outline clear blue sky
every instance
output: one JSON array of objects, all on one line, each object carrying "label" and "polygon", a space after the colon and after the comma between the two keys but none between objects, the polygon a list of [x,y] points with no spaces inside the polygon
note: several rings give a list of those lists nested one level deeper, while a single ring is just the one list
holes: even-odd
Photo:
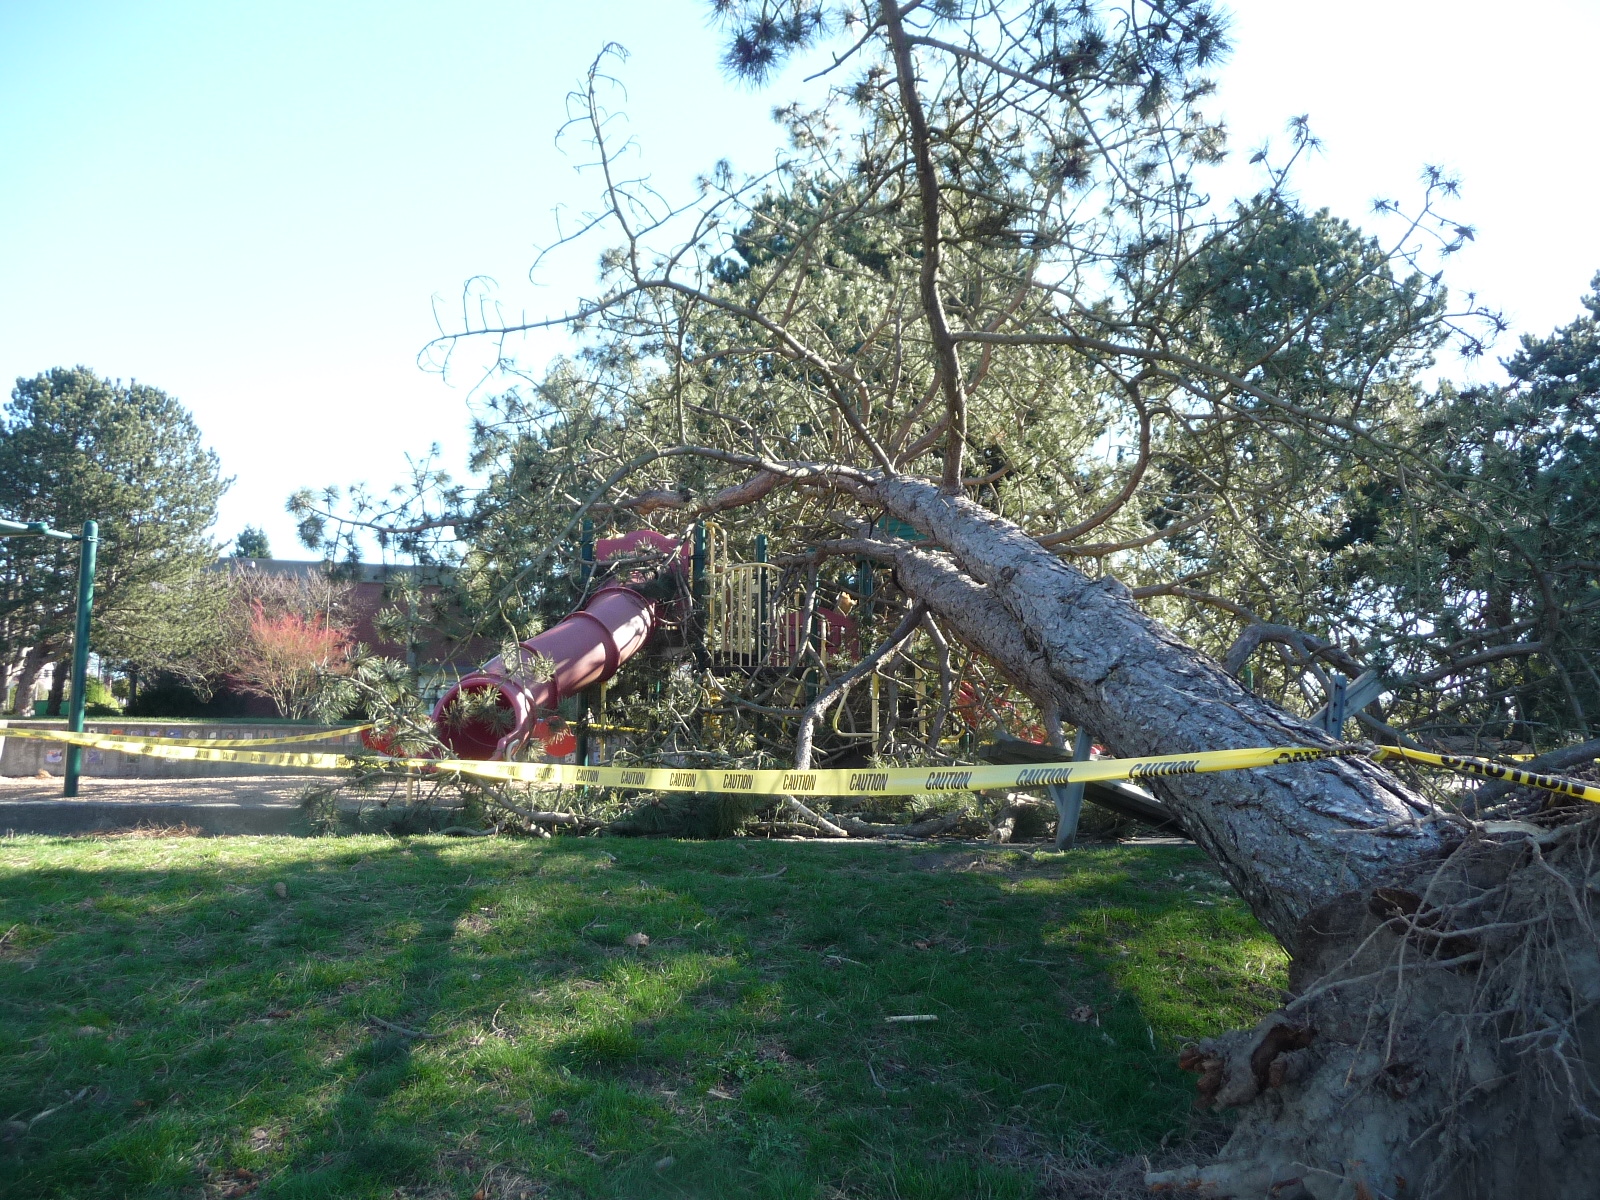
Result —
[{"label": "clear blue sky", "polygon": [[[628,115],[656,181],[675,190],[723,156],[748,169],[769,161],[779,141],[767,113],[795,93],[792,79],[757,93],[722,79],[702,0],[476,0],[469,4],[411,0],[0,0],[0,380],[73,363],[166,388],[190,407],[234,483],[216,533],[228,539],[248,522],[265,526],[277,554],[299,556],[282,503],[293,488],[363,480],[382,487],[403,473],[405,455],[439,442],[451,467],[463,460],[469,371],[453,382],[419,371],[414,356],[433,331],[432,298],[453,299],[469,275],[493,275],[518,297],[556,307],[591,276],[574,262],[532,291],[524,279],[536,245],[551,238],[556,205],[583,206],[591,189],[552,143],[567,91],[606,41],[627,45]],[[1527,0],[1518,7],[1465,0],[1244,0],[1235,4],[1235,53],[1218,102],[1244,152],[1307,112],[1326,149],[1298,178],[1304,199],[1362,221],[1373,196],[1412,196],[1422,163],[1440,163],[1465,177],[1462,217],[1480,230],[1451,275],[1535,333],[1570,319],[1600,260],[1600,226],[1590,219],[1600,174],[1593,148],[1593,52],[1600,43],[1600,5],[1591,0]],[[557,347],[551,339],[524,347],[525,367]]]}]

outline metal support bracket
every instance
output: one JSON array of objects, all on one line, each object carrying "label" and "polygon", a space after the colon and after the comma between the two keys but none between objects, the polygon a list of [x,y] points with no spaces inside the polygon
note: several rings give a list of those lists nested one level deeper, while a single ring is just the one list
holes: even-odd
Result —
[{"label": "metal support bracket", "polygon": [[[1083,802],[1085,785],[1079,782],[1062,785],[1048,785],[1047,790],[1056,806],[1058,814],[1058,822],[1056,834],[1056,846],[1058,850],[1070,849],[1075,843]],[[1092,746],[1092,738],[1086,729],[1080,726],[1075,733],[1072,762],[1089,761]]]}]

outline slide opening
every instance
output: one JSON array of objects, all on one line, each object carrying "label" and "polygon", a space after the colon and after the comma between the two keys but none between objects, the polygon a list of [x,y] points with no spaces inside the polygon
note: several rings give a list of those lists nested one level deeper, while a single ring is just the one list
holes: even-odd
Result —
[{"label": "slide opening", "polygon": [[[495,682],[475,682],[452,690],[440,707],[441,717],[436,722],[439,737],[453,758],[484,760],[494,757],[501,741],[516,726],[518,713],[508,687]],[[447,707],[458,696],[470,696],[474,703],[474,712],[458,724],[442,717]],[[477,707],[492,696],[493,708]]]}]

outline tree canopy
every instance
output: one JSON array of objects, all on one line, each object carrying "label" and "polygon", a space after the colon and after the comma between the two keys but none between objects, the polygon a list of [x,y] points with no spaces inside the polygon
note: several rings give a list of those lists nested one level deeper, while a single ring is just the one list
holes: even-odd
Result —
[{"label": "tree canopy", "polygon": [[233,557],[256,559],[273,557],[267,535],[261,529],[252,525],[246,525],[234,540]]},{"label": "tree canopy", "polygon": [[[431,348],[442,367],[460,337],[498,338],[512,374],[511,341],[533,328],[567,327],[582,350],[486,402],[478,420],[475,464],[489,481],[475,496],[426,477],[390,512],[344,512],[407,550],[441,554],[448,529],[482,612],[515,630],[565,601],[580,519],[682,528],[684,517],[717,518],[738,542],[767,531],[789,556],[887,557],[855,536],[887,528],[843,472],[926,474],[1020,526],[1064,559],[1120,578],[1156,613],[1274,698],[1307,712],[1321,705],[1329,671],[1377,670],[1405,684],[1363,717],[1379,737],[1414,722],[1420,734],[1549,743],[1588,730],[1570,696],[1525,721],[1507,708],[1490,661],[1559,681],[1547,640],[1513,649],[1470,619],[1441,641],[1446,615],[1470,609],[1469,588],[1434,571],[1422,590],[1400,581],[1441,544],[1429,523],[1444,519],[1481,544],[1499,537],[1510,514],[1485,479],[1470,488],[1437,436],[1446,410],[1465,415],[1497,388],[1450,400],[1432,382],[1446,348],[1479,357],[1500,321],[1474,301],[1451,305],[1441,265],[1474,232],[1439,207],[1455,202],[1455,182],[1431,169],[1414,204],[1379,202],[1386,241],[1294,198],[1291,170],[1314,140],[1305,121],[1291,122],[1282,152],[1259,151],[1260,190],[1226,205],[1203,186],[1229,147],[1206,107],[1227,43],[1223,20],[1204,3],[1129,6],[962,3],[902,6],[716,3],[729,68],[757,82],[788,56],[819,53],[836,86],[818,109],[782,109],[790,151],[770,173],[747,179],[713,169],[698,195],[676,206],[630,176],[610,78],[621,52],[603,54],[574,100],[577,129],[606,168],[601,205],[581,227],[603,238],[601,290],[561,314],[507,325],[465,323]],[[1417,692],[1443,682],[1461,704],[1442,717]],[[330,509],[299,498],[313,535]]]},{"label": "tree canopy", "polygon": [[[0,421],[0,511],[13,520],[42,521],[70,531],[90,519],[98,521],[100,542],[91,643],[99,654],[114,661],[155,662],[181,655],[196,625],[196,611],[215,600],[205,575],[217,553],[207,534],[226,484],[189,413],[168,394],[150,385],[106,380],[85,367],[57,368],[17,383]],[[30,686],[41,665],[69,654],[76,595],[77,547],[30,538],[0,541],[0,566],[5,582],[0,628],[5,635],[4,658]]]}]

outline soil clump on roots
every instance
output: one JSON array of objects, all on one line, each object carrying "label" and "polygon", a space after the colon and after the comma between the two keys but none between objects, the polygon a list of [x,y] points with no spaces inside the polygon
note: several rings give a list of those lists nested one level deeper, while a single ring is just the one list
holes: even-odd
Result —
[{"label": "soil clump on roots", "polygon": [[1187,1050],[1181,1064],[1197,1073],[1202,1104],[1239,1110],[1239,1124],[1216,1162],[1147,1175],[1151,1190],[1187,1196],[1319,1200],[1567,1198],[1594,1194],[1600,1174],[1600,1094],[1593,1068],[1600,1059],[1600,811],[1553,808],[1525,819],[1480,822],[1446,855],[1314,910],[1301,924],[1286,1003],[1254,1028],[1209,1040]]}]

